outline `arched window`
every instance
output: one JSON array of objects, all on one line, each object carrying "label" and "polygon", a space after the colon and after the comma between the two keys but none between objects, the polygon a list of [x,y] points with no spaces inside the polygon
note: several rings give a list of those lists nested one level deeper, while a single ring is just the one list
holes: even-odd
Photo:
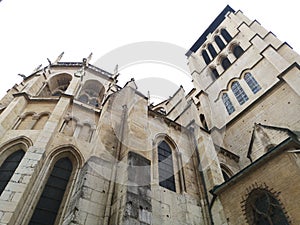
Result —
[{"label": "arched window", "polygon": [[204,60],[207,65],[211,62],[210,58],[206,50],[203,50],[202,52],[202,56]]},{"label": "arched window", "polygon": [[244,52],[244,51],[239,45],[235,45],[233,49],[233,53],[236,58],[239,58]]},{"label": "arched window", "polygon": [[0,195],[1,195],[14,173],[21,161],[25,153],[23,150],[18,150],[7,157],[5,161],[2,164],[0,168]]},{"label": "arched window", "polygon": [[78,100],[84,103],[91,105],[95,107],[99,107],[103,99],[105,90],[104,86],[98,81],[96,80],[87,80],[84,84],[80,92]]},{"label": "arched window", "polygon": [[251,191],[246,201],[246,213],[247,219],[249,224],[262,225],[289,225],[288,219],[285,215],[279,202],[269,191],[262,189],[258,188]]},{"label": "arched window", "polygon": [[200,114],[200,120],[204,129],[207,130],[208,130],[208,128],[206,120],[204,114]]},{"label": "arched window", "polygon": [[252,74],[248,72],[248,74],[247,72],[244,76],[244,79],[254,94],[258,92],[261,88],[260,86],[252,75]]},{"label": "arched window", "polygon": [[240,105],[244,104],[248,99],[248,97],[240,85],[238,81],[234,81],[232,84],[231,88],[234,94]]},{"label": "arched window", "polygon": [[232,171],[231,173],[230,169],[226,168],[228,167],[222,164],[221,165],[221,169],[223,177],[225,182],[229,180],[232,175]]},{"label": "arched window", "polygon": [[216,68],[212,68],[211,70],[212,72],[212,76],[213,80],[214,80],[218,79],[220,75],[219,74]]},{"label": "arched window", "polygon": [[215,42],[216,42],[221,52],[225,47],[225,45],[221,38],[218,36],[215,37]]},{"label": "arched window", "polygon": [[217,56],[217,53],[214,48],[212,44],[208,44],[208,49],[213,59],[214,58]]},{"label": "arched window", "polygon": [[19,122],[19,124],[18,124],[16,129],[19,130],[28,130],[32,129],[33,126],[35,122],[35,120],[33,120],[33,117],[35,113],[31,112],[32,113],[26,113],[26,114],[21,116],[21,120]]},{"label": "arched window", "polygon": [[224,104],[229,115],[233,113],[235,110],[235,109],[227,93],[224,93],[222,96],[222,100]]},{"label": "arched window", "polygon": [[55,164],[44,188],[41,196],[37,204],[33,214],[29,223],[29,225],[39,224],[40,225],[45,225],[54,224],[62,201],[65,193],[65,191],[71,175],[73,167],[71,161],[67,156],[58,160]]},{"label": "arched window", "polygon": [[221,34],[227,43],[229,43],[232,39],[231,35],[230,35],[226,29],[221,29]]},{"label": "arched window", "polygon": [[169,145],[164,141],[162,141],[158,146],[158,159],[159,179],[159,185],[168,189],[175,192],[176,191],[175,184],[174,172],[173,166],[172,151]]},{"label": "arched window", "polygon": [[231,66],[231,63],[227,57],[224,57],[221,62],[223,69],[226,70]]},{"label": "arched window", "polygon": [[32,129],[36,130],[40,130],[44,128],[44,126],[48,120],[49,118],[49,114],[43,113],[45,114],[41,114],[34,125]]}]

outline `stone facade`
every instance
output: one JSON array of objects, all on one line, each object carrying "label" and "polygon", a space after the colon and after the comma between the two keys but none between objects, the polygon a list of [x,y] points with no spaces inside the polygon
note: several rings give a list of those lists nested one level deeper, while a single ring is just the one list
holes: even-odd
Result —
[{"label": "stone facade", "polygon": [[[300,220],[297,204],[300,197],[300,173],[299,147],[300,75],[299,66],[300,56],[287,44],[280,41],[257,22],[249,20],[240,10],[236,12],[227,6],[187,53],[188,61],[195,88],[187,95],[182,87],[168,99],[154,106],[149,104],[148,98],[138,91],[133,79],[123,87],[117,85],[118,72],[112,74],[92,65],[85,59],[81,62],[63,62],[57,61],[25,78],[21,83],[11,88],[0,102],[0,202],[0,224],[86,224],[91,225],[182,224],[255,224],[264,221],[274,224],[299,224]],[[257,203],[266,199],[273,203],[266,208]],[[276,216],[269,212],[271,207]]]}]

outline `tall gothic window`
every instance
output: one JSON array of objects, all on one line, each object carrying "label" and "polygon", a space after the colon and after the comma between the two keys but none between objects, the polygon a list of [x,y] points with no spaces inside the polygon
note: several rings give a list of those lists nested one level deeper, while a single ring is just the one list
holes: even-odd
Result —
[{"label": "tall gothic window", "polygon": [[36,225],[34,224],[45,225],[54,224],[56,220],[57,214],[64,196],[66,188],[70,178],[72,171],[73,167],[71,162],[69,158],[65,157],[58,160],[55,164],[48,179],[41,196],[39,200],[29,223],[29,225]]},{"label": "tall gothic window", "polygon": [[202,56],[204,60],[207,65],[211,62],[210,58],[206,50],[203,50],[202,52]]},{"label": "tall gothic window", "polygon": [[244,52],[244,51],[239,45],[235,45],[233,49],[233,53],[236,58],[239,58]]},{"label": "tall gothic window", "polygon": [[0,195],[1,195],[14,173],[21,161],[25,153],[23,150],[18,150],[7,157],[5,161],[2,164],[0,168]]},{"label": "tall gothic window", "polygon": [[232,39],[232,37],[231,36],[226,29],[221,29],[221,34],[228,44]]},{"label": "tall gothic window", "polygon": [[225,47],[225,45],[221,38],[218,36],[215,37],[215,42],[216,42],[221,52]]},{"label": "tall gothic window", "polygon": [[208,44],[208,49],[213,59],[214,58],[217,56],[217,53],[214,48],[212,44]]},{"label": "tall gothic window", "polygon": [[262,189],[257,188],[259,189],[254,189],[249,195],[246,201],[246,211],[247,219],[249,224],[262,225],[289,225],[289,223],[285,215],[279,202],[269,191]]},{"label": "tall gothic window", "polygon": [[175,179],[174,177],[173,166],[172,151],[169,145],[164,141],[162,141],[158,146],[158,159],[159,179],[159,185],[168,189],[175,192],[176,191],[175,184]]},{"label": "tall gothic window", "polygon": [[234,94],[240,105],[244,104],[248,99],[248,97],[240,85],[238,81],[235,81],[233,82],[231,87]]},{"label": "tall gothic window", "polygon": [[233,113],[235,110],[235,109],[227,93],[224,93],[222,96],[222,100],[224,104],[229,115]]},{"label": "tall gothic window", "polygon": [[251,73],[246,73],[244,77],[244,79],[254,94],[258,92],[261,88],[257,81],[255,79],[252,75]]},{"label": "tall gothic window", "polygon": [[231,66],[231,63],[227,57],[224,57],[221,62],[223,69],[226,70]]}]

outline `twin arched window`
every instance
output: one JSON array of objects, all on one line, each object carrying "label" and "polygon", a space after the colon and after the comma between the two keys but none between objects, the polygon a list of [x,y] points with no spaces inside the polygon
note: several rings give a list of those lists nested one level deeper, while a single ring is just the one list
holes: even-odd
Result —
[{"label": "twin arched window", "polygon": [[172,151],[169,145],[164,141],[162,141],[158,146],[158,160],[159,180],[159,185],[172,191],[176,192],[175,182],[173,164]]},{"label": "twin arched window", "polygon": [[[248,99],[248,97],[238,81],[234,81],[231,86],[232,91],[240,105],[244,104]],[[258,92],[261,88],[261,87],[252,75],[252,74],[248,72],[244,75],[244,79],[247,84],[251,90],[254,94]],[[229,97],[227,94],[223,94],[222,97],[223,102],[229,114],[229,115],[235,110]]]},{"label": "twin arched window", "polygon": [[275,197],[275,196],[268,191],[267,190],[258,188],[253,190],[249,195],[246,201],[246,211],[247,219],[249,224],[264,225],[289,225],[288,219],[285,215],[279,202]]}]

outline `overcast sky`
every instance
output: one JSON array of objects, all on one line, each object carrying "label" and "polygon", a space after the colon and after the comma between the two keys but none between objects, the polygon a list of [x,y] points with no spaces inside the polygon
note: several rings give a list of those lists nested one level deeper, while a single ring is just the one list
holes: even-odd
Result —
[{"label": "overcast sky", "polygon": [[[268,30],[272,31],[280,39],[289,43],[299,53],[300,47],[298,23],[300,19],[297,0],[274,1],[210,0],[206,1],[196,0],[179,1],[173,0],[154,0],[150,1],[136,0],[112,0],[108,1],[92,0],[81,1],[77,0],[1,0],[0,5],[0,18],[1,24],[0,49],[0,96],[2,97],[7,90],[23,79],[17,73],[28,75],[40,64],[47,65],[47,58],[53,61],[61,52],[65,52],[62,61],[81,61],[93,51],[92,63],[97,63],[101,57],[105,56],[116,49],[121,49],[125,46],[139,42],[147,42],[152,41],[169,43],[187,51],[207,27],[224,8],[228,4],[236,10],[241,10],[252,20],[256,19]],[[163,65],[164,69],[157,63],[137,64],[131,63],[130,66],[120,68],[120,80],[127,80],[134,76],[137,81],[139,76],[157,76],[173,80],[172,76],[181,78],[189,83],[189,77],[184,75],[174,66]],[[113,68],[103,68],[112,72]],[[120,58],[114,64],[119,64]],[[180,83],[185,81],[174,81]]]}]

